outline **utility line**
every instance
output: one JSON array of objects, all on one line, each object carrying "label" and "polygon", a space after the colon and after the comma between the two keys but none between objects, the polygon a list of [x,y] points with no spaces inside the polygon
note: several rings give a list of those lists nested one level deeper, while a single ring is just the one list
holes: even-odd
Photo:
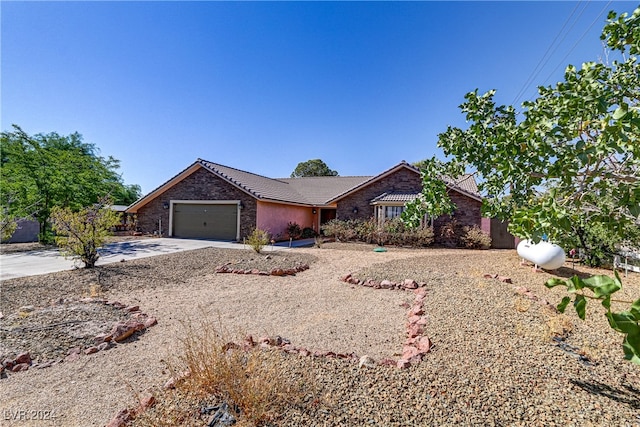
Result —
[{"label": "utility line", "polygon": [[[588,6],[588,3],[578,2],[565,21],[563,25],[532,72],[527,79],[522,87],[513,100],[512,105],[515,105],[530,87],[533,81],[547,64],[553,55],[571,31]],[[577,10],[582,5],[582,9],[571,25],[571,27],[565,32],[564,30],[575,15]],[[562,34],[562,38],[557,44],[556,42]]]},{"label": "utility line", "polygon": [[598,14],[589,27],[585,30],[580,38],[576,42],[562,59],[559,63],[551,72],[548,77],[544,80],[544,84],[548,84],[547,83],[559,67],[561,66],[571,53],[584,38],[594,25],[599,21],[601,16],[604,12],[608,8],[612,1],[610,0]]}]

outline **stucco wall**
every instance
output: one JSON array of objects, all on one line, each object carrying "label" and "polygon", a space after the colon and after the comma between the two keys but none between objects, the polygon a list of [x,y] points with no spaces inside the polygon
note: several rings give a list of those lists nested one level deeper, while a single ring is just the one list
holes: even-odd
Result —
[{"label": "stucco wall", "polygon": [[204,169],[199,169],[152,200],[138,211],[137,217],[139,230],[145,233],[159,233],[159,220],[162,220],[162,236],[167,237],[169,230],[169,209],[164,209],[163,205],[173,200],[240,200],[244,206],[240,214],[240,239],[249,235],[256,224],[257,203],[255,198]]},{"label": "stucco wall", "polygon": [[268,231],[276,240],[280,239],[284,240],[289,238],[286,229],[288,223],[293,222],[298,223],[301,228],[310,227],[315,229],[314,225],[314,221],[317,216],[312,213],[312,208],[257,201],[257,220],[258,228]]}]

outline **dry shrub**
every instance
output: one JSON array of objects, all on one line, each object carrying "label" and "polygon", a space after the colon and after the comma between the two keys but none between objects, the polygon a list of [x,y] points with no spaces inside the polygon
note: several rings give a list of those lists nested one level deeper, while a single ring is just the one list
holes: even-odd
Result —
[{"label": "dry shrub", "polygon": [[544,330],[544,336],[546,340],[550,340],[556,337],[563,338],[568,336],[572,331],[574,326],[572,321],[567,315],[560,313],[548,315],[545,321]]},{"label": "dry shrub", "polygon": [[187,391],[193,393],[201,392],[206,395],[215,397],[218,401],[227,403],[231,408],[237,408],[236,415],[240,425],[257,425],[277,419],[288,406],[301,402],[305,395],[304,389],[309,390],[312,383],[308,378],[292,379],[283,374],[283,358],[288,357],[278,350],[262,350],[257,347],[251,347],[244,349],[228,344],[241,341],[231,339],[231,334],[221,328],[216,328],[212,321],[205,319],[196,326],[192,324],[186,325],[186,332],[182,341],[182,350],[181,363],[190,374],[179,386]]},{"label": "dry shrub", "polygon": [[462,236],[460,238],[461,243],[465,248],[472,249],[481,249],[485,250],[490,248],[491,244],[491,237],[477,226],[474,225],[473,227],[464,227]]}]

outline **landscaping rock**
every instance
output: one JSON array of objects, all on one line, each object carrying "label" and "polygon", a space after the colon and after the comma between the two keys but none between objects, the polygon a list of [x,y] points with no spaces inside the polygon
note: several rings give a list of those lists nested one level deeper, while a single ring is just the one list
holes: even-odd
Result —
[{"label": "landscaping rock", "polygon": [[11,369],[12,372],[16,372],[25,371],[29,369],[30,365],[29,363],[19,363],[14,366]]},{"label": "landscaping rock", "polygon": [[105,427],[122,427],[126,426],[126,423],[132,420],[132,413],[127,409],[123,409],[115,416],[109,422]]},{"label": "landscaping rock", "polygon": [[403,283],[404,288],[407,289],[416,289],[418,288],[418,284],[415,280],[411,279],[405,279]]},{"label": "landscaping rock", "polygon": [[26,352],[18,355],[15,359],[15,364],[31,364],[31,357],[29,353],[27,352]]}]

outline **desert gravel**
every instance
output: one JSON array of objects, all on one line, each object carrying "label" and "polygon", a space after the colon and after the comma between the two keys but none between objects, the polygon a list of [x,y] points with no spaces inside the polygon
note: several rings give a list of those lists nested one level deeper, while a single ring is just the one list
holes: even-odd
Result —
[{"label": "desert gravel", "polygon": [[[45,425],[80,426],[103,425],[122,408],[135,406],[138,395],[152,389],[161,401],[149,414],[166,410],[172,393],[161,394],[161,385],[171,376],[168,367],[180,354],[180,339],[186,323],[209,315],[230,330],[255,335],[279,335],[302,347],[371,356],[375,359],[400,356],[408,311],[402,305],[413,300],[412,292],[374,289],[343,283],[339,278],[349,272],[358,277],[399,281],[409,277],[426,284],[425,312],[428,318],[427,333],[435,346],[420,364],[405,370],[387,367],[366,368],[349,361],[282,355],[282,376],[311,375],[315,380],[308,391],[315,396],[313,405],[293,406],[273,425],[527,425],[640,426],[640,367],[623,360],[620,335],[609,329],[598,302],[589,302],[587,320],[581,322],[574,313],[562,314],[514,292],[514,286],[525,286],[538,297],[557,304],[563,295],[560,289],[547,290],[542,284],[554,274],[532,272],[530,267],[521,266],[514,251],[416,250],[391,248],[385,253],[375,253],[369,245],[324,244],[322,249],[313,248],[285,251],[268,259],[250,252],[206,249],[104,266],[94,272],[81,270],[2,282],[0,326],[6,327],[9,316],[24,305],[45,306],[57,298],[82,298],[98,282],[105,297],[140,306],[142,310],[158,318],[158,324],[136,339],[105,351],[45,369],[20,372],[0,381],[0,412],[3,425]],[[228,261],[244,267],[266,263],[309,263],[310,270],[288,277],[214,274],[215,267]],[[640,276],[631,274],[617,298],[634,299],[640,296]],[[9,419],[19,412],[27,417],[49,410],[56,419],[47,422]],[[511,277],[513,284],[482,277],[486,273]],[[573,271],[568,263],[555,274],[568,277]],[[583,273],[599,272],[576,266]],[[186,398],[182,405],[194,404]]]}]

